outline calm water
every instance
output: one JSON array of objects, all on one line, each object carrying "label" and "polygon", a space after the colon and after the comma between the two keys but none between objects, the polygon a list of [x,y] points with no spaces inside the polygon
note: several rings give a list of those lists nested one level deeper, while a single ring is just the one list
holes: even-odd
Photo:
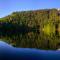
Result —
[{"label": "calm water", "polygon": [[0,41],[0,60],[4,59],[5,60],[60,60],[60,51],[56,50],[55,51],[49,50],[40,50],[36,49],[22,48],[15,48],[8,44],[4,42]]}]

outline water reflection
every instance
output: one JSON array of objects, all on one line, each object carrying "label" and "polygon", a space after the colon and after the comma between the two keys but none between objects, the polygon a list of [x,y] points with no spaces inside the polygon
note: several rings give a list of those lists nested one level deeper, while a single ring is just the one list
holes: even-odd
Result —
[{"label": "water reflection", "polygon": [[54,50],[42,50],[31,48],[33,49],[29,48],[15,48],[6,43],[2,41],[0,41],[0,57],[3,59],[8,59],[13,60],[11,59],[15,60],[19,60],[17,59],[24,60],[60,60],[60,51]]}]

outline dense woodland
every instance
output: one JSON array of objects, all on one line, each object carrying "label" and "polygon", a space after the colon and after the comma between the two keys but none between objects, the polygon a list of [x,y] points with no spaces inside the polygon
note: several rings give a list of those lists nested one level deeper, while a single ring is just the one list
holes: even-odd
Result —
[{"label": "dense woodland", "polygon": [[36,10],[26,11],[14,12],[10,15],[6,16],[2,18],[0,18],[0,39],[1,39],[16,47],[32,48],[45,49],[54,49],[58,48],[58,46],[60,43],[60,11],[59,11],[56,9],[46,9],[42,10]]}]

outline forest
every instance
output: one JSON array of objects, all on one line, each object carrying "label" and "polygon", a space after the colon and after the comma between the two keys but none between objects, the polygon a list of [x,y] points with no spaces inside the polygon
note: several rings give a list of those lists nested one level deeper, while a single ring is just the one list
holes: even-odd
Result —
[{"label": "forest", "polygon": [[15,47],[30,48],[45,49],[53,49],[53,50],[57,49],[60,43],[60,11],[56,9],[40,9],[42,10],[37,10],[23,11],[18,11],[14,12],[11,14],[2,18],[0,18],[0,40],[1,38],[4,42],[5,41],[10,44],[14,46]]}]

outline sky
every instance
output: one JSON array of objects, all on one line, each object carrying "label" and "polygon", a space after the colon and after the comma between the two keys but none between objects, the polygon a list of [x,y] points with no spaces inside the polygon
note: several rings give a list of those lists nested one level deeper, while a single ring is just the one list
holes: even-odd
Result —
[{"label": "sky", "polygon": [[47,9],[51,8],[49,9],[54,8],[60,8],[60,0],[0,0],[0,18],[1,18],[10,14],[13,12],[17,11],[21,11],[32,10],[43,9]]}]

